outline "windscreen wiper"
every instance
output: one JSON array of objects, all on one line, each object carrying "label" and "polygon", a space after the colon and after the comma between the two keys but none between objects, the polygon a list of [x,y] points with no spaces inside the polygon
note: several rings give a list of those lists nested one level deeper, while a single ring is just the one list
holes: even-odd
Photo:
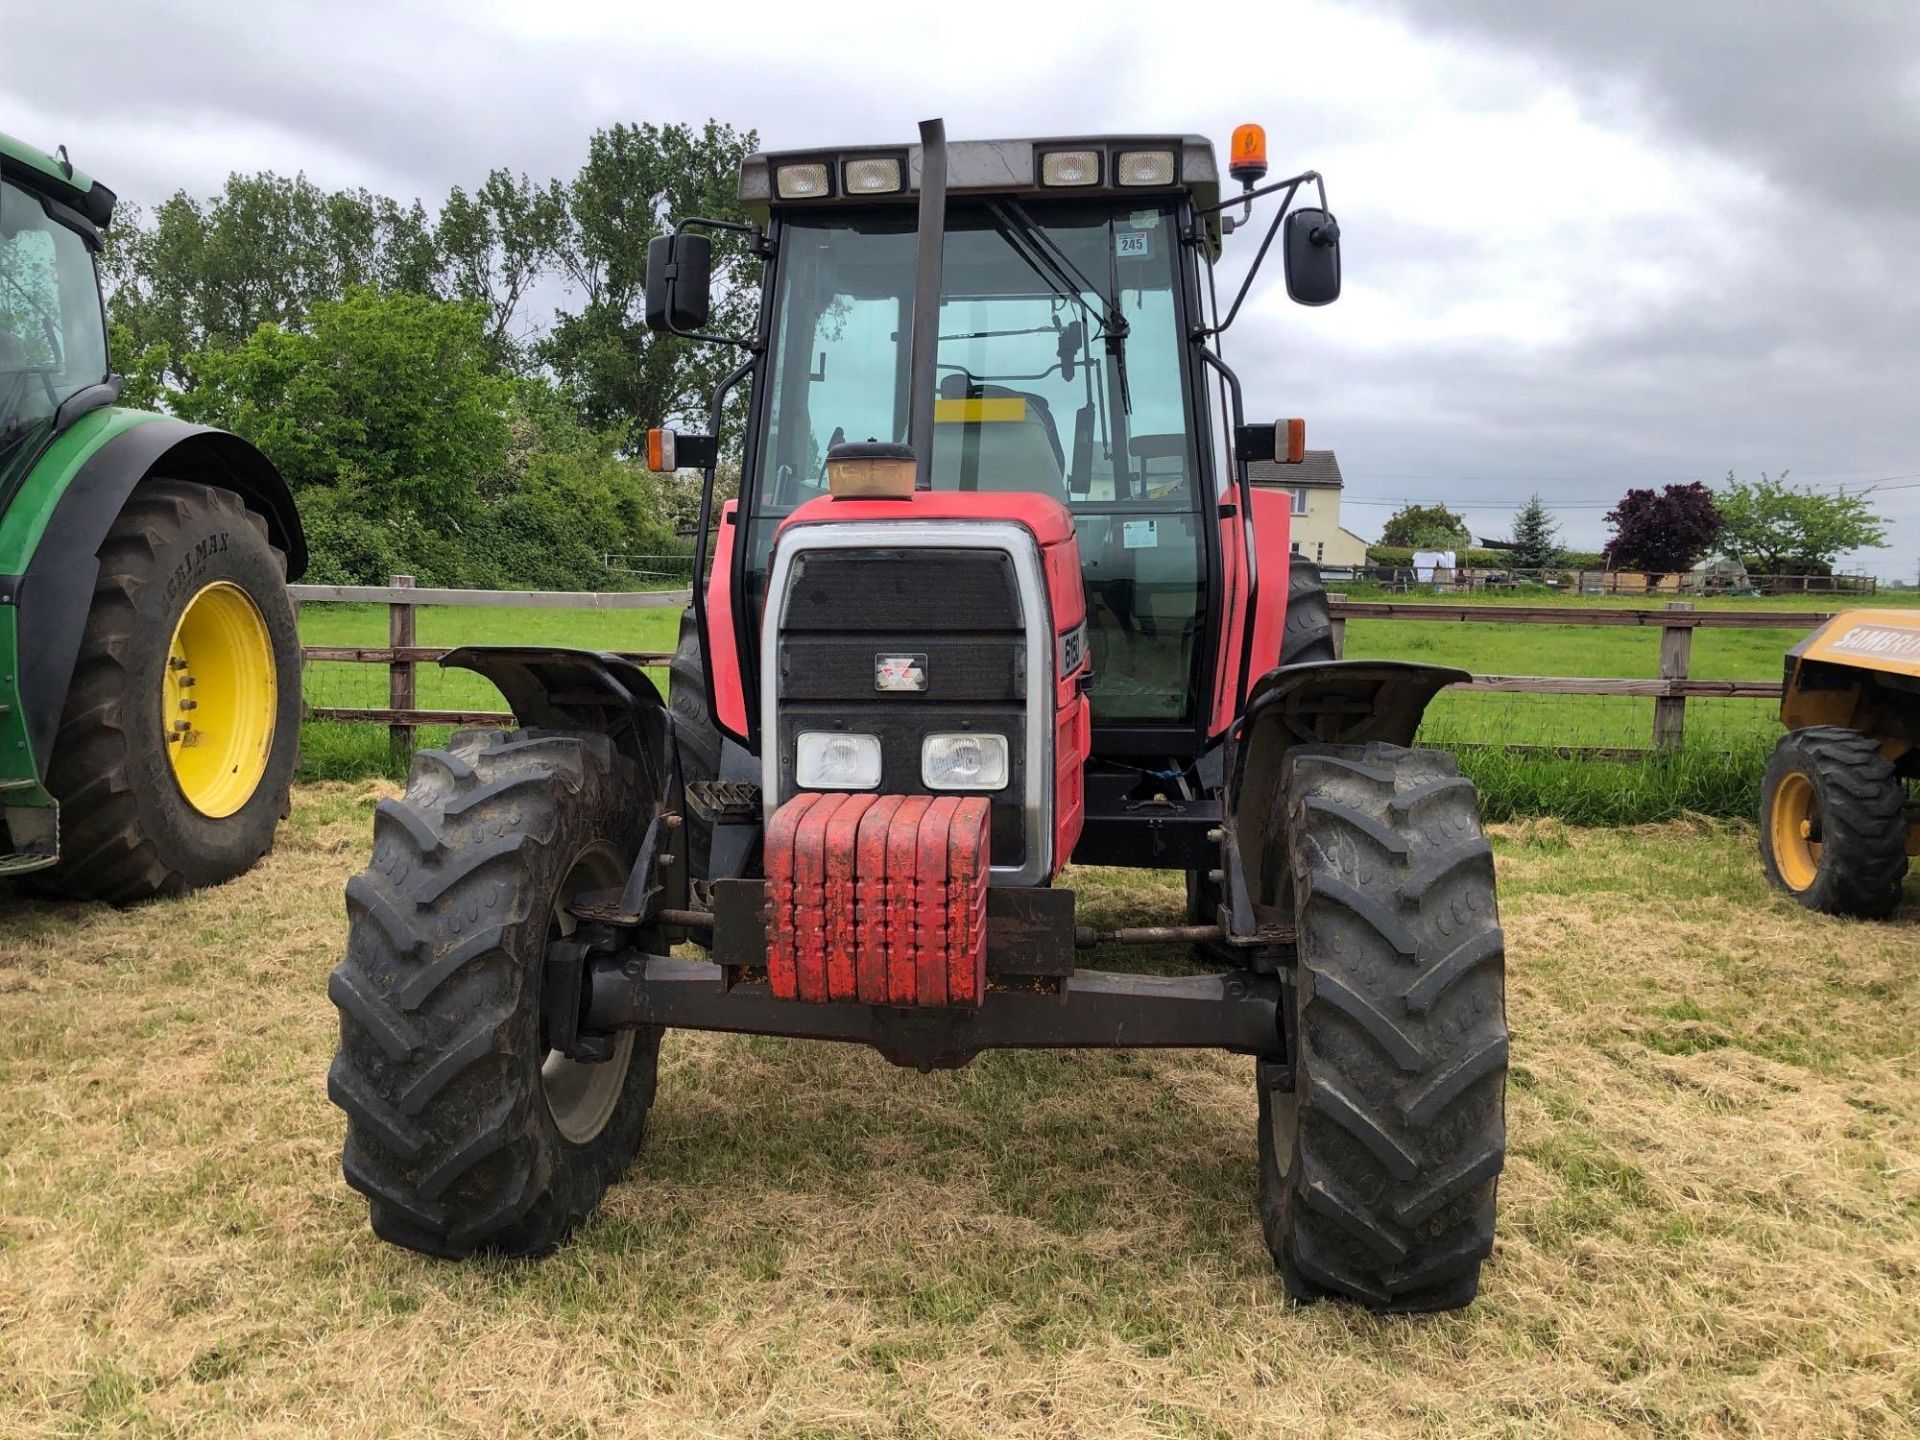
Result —
[{"label": "windscreen wiper", "polygon": [[[1009,238],[1021,241],[1014,248],[1057,294],[1081,307],[1100,327],[1102,339],[1114,360],[1123,408],[1129,414],[1131,408],[1124,347],[1130,328],[1117,301],[1117,290],[1112,294],[1090,281],[1073,263],[1056,241],[1016,200],[990,200],[986,204]],[[1084,298],[1089,292],[1099,298],[1103,312],[1096,312]]]}]

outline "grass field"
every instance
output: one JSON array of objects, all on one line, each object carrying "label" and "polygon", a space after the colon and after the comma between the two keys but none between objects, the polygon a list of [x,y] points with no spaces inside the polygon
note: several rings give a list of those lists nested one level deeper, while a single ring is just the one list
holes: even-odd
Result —
[{"label": "grass field", "polygon": [[[864,1051],[778,1041],[670,1035],[653,1124],[634,1171],[566,1250],[541,1265],[432,1263],[376,1243],[336,1167],[343,1123],[322,1092],[336,1031],[324,979],[344,945],[340,885],[364,860],[379,782],[303,788],[277,850],[255,873],[219,890],[129,913],[12,901],[0,910],[0,1436],[187,1435],[1137,1436],[1530,1435],[1901,1436],[1920,1431],[1920,880],[1895,922],[1861,926],[1807,914],[1766,890],[1748,827],[1697,822],[1614,832],[1535,822],[1496,828],[1514,1051],[1499,1241],[1477,1306],[1456,1316],[1396,1321],[1284,1303],[1257,1233],[1251,1062],[1206,1054],[992,1055],[955,1074],[898,1073]],[[1095,924],[1162,919],[1179,905],[1175,881],[1089,870],[1072,877]]]}]

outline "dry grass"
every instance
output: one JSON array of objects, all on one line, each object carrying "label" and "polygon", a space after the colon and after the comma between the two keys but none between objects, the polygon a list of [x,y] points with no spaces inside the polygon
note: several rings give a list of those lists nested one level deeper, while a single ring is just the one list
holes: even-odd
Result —
[{"label": "dry grass", "polygon": [[[1764,890],[1748,828],[1681,824],[1628,833],[1514,825],[1500,839],[1516,1054],[1500,1243],[1477,1306],[1457,1316],[1405,1322],[1283,1302],[1254,1223],[1251,1063],[1212,1055],[996,1056],[950,1076],[895,1072],[865,1052],[771,1041],[670,1036],[656,1121],[635,1172],[571,1246],[543,1265],[430,1263],[375,1242],[336,1168],[342,1121],[322,1093],[335,1025],[322,985],[341,943],[340,883],[362,859],[376,785],[308,790],[268,864],[222,891],[133,913],[11,905],[0,935],[0,1436],[107,1434],[979,1435],[1668,1434],[1823,1436],[1920,1434],[1920,911],[1880,926],[1808,916]],[[1163,914],[1175,897],[1164,881],[1082,875],[1104,915]]]}]

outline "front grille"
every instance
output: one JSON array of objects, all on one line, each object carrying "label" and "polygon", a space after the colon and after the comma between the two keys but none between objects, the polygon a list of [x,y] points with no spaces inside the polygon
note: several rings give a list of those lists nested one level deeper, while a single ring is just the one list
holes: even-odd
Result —
[{"label": "front grille", "polygon": [[786,617],[787,633],[810,631],[881,631],[892,629],[911,634],[927,631],[976,630],[1021,631],[1021,615],[1016,577],[1010,556],[995,550],[930,548],[899,550],[825,550],[805,552],[796,557]]},{"label": "front grille", "polygon": [[[1026,863],[1026,640],[1018,577],[1011,555],[996,549],[931,547],[896,549],[823,549],[796,554],[776,647],[778,803],[793,795],[796,736],[806,730],[843,730],[877,735],[882,748],[882,793],[929,794],[920,777],[921,742],[929,732],[964,730],[1001,734],[1009,741],[1010,776],[1006,788],[988,795],[992,861],[996,867]],[[881,656],[924,655],[925,691],[883,691],[876,687],[876,663]]]}]

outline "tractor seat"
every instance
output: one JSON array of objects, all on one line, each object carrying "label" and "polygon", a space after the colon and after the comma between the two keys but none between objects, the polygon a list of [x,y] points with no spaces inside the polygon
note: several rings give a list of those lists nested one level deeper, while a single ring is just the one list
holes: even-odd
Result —
[{"label": "tractor seat", "polygon": [[1042,396],[989,384],[970,384],[965,374],[944,377],[936,403],[932,458],[932,487],[937,491],[1034,492],[1067,503],[1064,454],[1050,409]]}]

